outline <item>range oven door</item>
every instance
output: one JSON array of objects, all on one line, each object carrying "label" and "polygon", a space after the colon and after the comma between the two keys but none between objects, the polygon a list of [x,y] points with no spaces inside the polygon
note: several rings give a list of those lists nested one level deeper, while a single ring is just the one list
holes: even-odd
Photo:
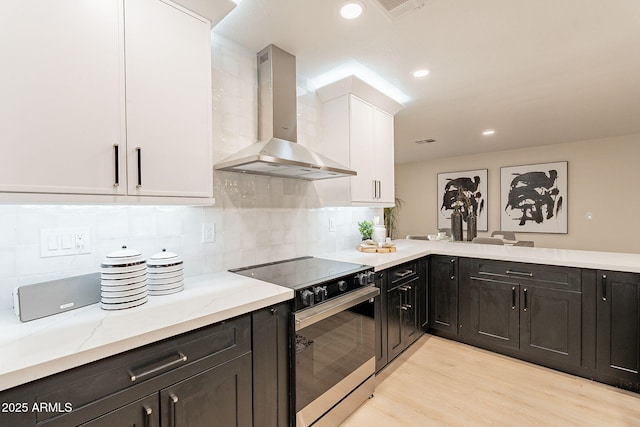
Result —
[{"label": "range oven door", "polygon": [[296,334],[295,353],[296,415],[296,423],[298,427],[309,426],[375,373],[375,334],[374,301],[381,291],[374,286],[367,286],[294,314],[294,322]]}]

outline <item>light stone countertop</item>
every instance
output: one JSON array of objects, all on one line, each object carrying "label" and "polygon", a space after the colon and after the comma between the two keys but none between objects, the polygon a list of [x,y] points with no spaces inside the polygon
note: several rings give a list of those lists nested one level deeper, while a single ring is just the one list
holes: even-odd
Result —
[{"label": "light stone countertop", "polygon": [[640,273],[640,254],[618,253],[560,249],[477,244],[462,242],[407,240],[394,240],[398,252],[386,253],[364,253],[353,249],[319,255],[318,257],[370,265],[374,266],[377,272],[414,259],[433,254],[508,261],[607,270]]},{"label": "light stone countertop", "polygon": [[[96,304],[49,317],[23,323],[18,320],[12,310],[0,312],[0,391],[109,356],[291,299],[295,293],[290,289],[227,272],[213,274],[185,279],[185,290],[176,294],[152,297],[143,306],[121,311],[104,311]],[[640,254],[636,254],[505,246],[418,240],[396,240],[397,253],[362,253],[354,249],[322,254],[317,257],[374,266],[379,271],[425,256],[435,254],[531,263],[640,273]]]},{"label": "light stone countertop", "polygon": [[129,309],[114,311],[103,310],[96,304],[59,314],[27,322],[20,322],[12,310],[0,311],[0,391],[84,364],[256,310],[293,298],[294,292],[290,289],[228,272],[214,274],[185,279],[185,287],[182,292],[163,296],[150,296],[148,302],[141,306]]}]

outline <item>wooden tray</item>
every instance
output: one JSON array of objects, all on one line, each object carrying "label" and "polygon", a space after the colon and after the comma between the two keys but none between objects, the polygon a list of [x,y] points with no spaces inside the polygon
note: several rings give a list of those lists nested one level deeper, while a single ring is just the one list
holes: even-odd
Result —
[{"label": "wooden tray", "polygon": [[396,248],[394,244],[394,246],[386,246],[380,247],[369,245],[360,245],[356,247],[358,251],[366,253],[387,253],[396,252]]}]

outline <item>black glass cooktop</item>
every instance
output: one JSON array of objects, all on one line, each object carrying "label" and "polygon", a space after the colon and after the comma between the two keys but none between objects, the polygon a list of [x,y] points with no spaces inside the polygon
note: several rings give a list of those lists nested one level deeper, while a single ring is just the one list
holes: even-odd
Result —
[{"label": "black glass cooktop", "polygon": [[370,266],[358,264],[312,257],[302,257],[293,259],[230,270],[232,272],[264,281],[294,289],[301,289],[361,272],[371,268]]}]

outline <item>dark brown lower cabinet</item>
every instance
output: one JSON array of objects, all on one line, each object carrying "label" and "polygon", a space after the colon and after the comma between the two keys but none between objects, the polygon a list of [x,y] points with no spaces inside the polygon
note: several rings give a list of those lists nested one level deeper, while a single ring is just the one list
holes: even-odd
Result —
[{"label": "dark brown lower cabinet", "polygon": [[596,285],[597,291],[597,342],[596,365],[597,374],[619,386],[636,390],[640,390],[640,274],[618,272],[598,271]]},{"label": "dark brown lower cabinet", "polygon": [[381,290],[381,295],[378,299],[376,314],[376,323],[378,327],[376,339],[376,371],[380,370],[418,339],[423,331],[422,326],[426,325],[427,307],[427,275],[426,257],[407,262],[376,273],[376,284]]},{"label": "dark brown lower cabinet", "polygon": [[161,426],[177,427],[236,426],[252,427],[252,402],[251,353],[237,358],[168,387],[160,391],[161,421]]},{"label": "dark brown lower cabinet", "polygon": [[295,335],[290,331],[292,324],[290,319],[291,307],[289,303],[282,303],[277,305],[254,312],[252,316],[253,394],[253,418],[255,427],[285,427],[290,425],[293,404],[289,392],[291,379],[290,372],[291,351],[294,344],[291,340]]},{"label": "dark brown lower cabinet", "polygon": [[[220,427],[283,426],[289,425],[289,351],[290,347],[289,322],[290,305],[283,303],[119,354],[20,386],[0,392],[0,402],[24,402],[16,411],[0,414],[0,424],[15,427],[39,426],[54,427],[82,426],[87,427],[127,426],[132,427]],[[254,411],[260,418],[254,418]]]},{"label": "dark brown lower cabinet", "polygon": [[462,337],[490,349],[503,350],[509,354],[550,366],[580,368],[582,360],[582,298],[580,273],[579,269],[488,260],[460,259],[460,296],[459,313],[460,319],[459,330]]},{"label": "dark brown lower cabinet", "polygon": [[151,395],[101,416],[81,425],[83,427],[147,427],[166,426],[170,427],[193,426],[252,426],[251,379],[251,355],[247,354],[233,360],[191,377]]},{"label": "dark brown lower cabinet", "polygon": [[458,265],[459,261],[458,257],[445,256],[441,255],[434,255],[429,258],[429,263],[428,270],[429,274],[428,289],[428,321],[430,329],[443,332],[449,335],[456,335],[458,332]]}]

